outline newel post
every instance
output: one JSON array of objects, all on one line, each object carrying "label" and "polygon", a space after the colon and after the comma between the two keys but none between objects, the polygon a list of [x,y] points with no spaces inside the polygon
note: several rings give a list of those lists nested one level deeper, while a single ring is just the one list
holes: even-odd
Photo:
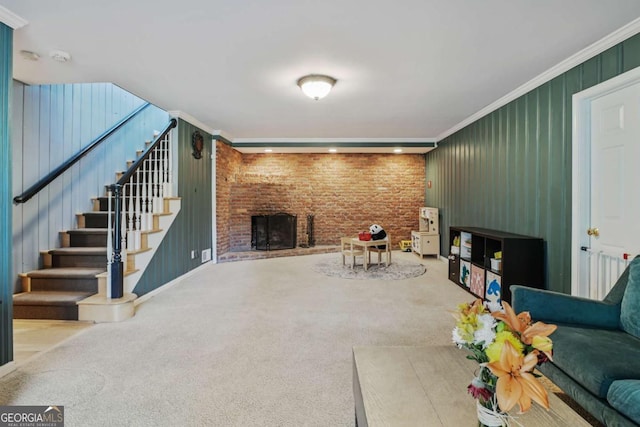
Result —
[{"label": "newel post", "polygon": [[121,239],[122,225],[122,185],[116,183],[111,186],[114,202],[113,237],[113,255],[111,263],[111,298],[119,298],[123,297],[123,279],[124,275],[122,257],[122,243]]}]

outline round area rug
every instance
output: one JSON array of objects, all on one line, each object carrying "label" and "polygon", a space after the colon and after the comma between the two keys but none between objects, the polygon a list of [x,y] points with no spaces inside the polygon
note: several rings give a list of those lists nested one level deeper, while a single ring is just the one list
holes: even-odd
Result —
[{"label": "round area rug", "polygon": [[383,262],[379,266],[375,263],[368,266],[365,272],[362,264],[356,264],[352,270],[349,264],[343,266],[341,254],[336,254],[336,257],[324,260],[318,263],[314,266],[314,270],[325,275],[333,277],[338,277],[346,279],[357,279],[362,280],[371,279],[394,280],[399,280],[411,278],[419,276],[426,272],[426,268],[423,264],[399,260],[392,260],[391,264],[386,268]]}]

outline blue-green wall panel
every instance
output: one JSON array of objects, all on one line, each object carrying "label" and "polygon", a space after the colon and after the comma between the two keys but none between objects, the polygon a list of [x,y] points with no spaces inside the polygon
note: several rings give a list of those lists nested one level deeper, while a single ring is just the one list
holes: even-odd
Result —
[{"label": "blue-green wall panel", "polygon": [[12,74],[12,51],[13,29],[0,22],[0,192],[1,196],[0,201],[0,350],[0,366],[13,360],[12,315],[13,276],[12,269],[12,210],[11,192],[12,188],[12,158],[10,138]]},{"label": "blue-green wall panel", "polygon": [[633,37],[623,42],[622,47],[622,53],[623,57],[622,66],[623,73],[639,66],[640,66],[640,55],[632,54],[626,54],[624,53],[636,52],[640,52],[640,37]]},{"label": "blue-green wall panel", "polygon": [[425,203],[441,209],[441,253],[449,253],[448,228],[453,225],[476,226],[541,237],[545,240],[547,288],[570,294],[571,224],[571,191],[572,95],[640,65],[640,35],[636,35],[590,59],[469,125],[438,143],[438,148],[426,154],[426,179],[433,182],[432,188],[426,190]]},{"label": "blue-green wall panel", "polygon": [[[176,132],[178,148],[177,168],[178,172],[178,195],[181,199],[181,209],[134,290],[139,297],[155,289],[201,265],[201,250],[212,248],[212,155],[211,135],[183,120],[179,120]],[[191,154],[193,150],[191,144],[192,133],[197,130],[204,136],[205,144],[201,159],[197,160]],[[195,259],[191,259],[190,254],[192,250],[196,250],[198,255]]]}]

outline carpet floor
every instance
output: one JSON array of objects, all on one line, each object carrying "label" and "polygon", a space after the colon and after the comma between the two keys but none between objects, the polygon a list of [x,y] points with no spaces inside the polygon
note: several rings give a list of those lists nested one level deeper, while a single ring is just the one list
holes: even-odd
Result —
[{"label": "carpet floor", "polygon": [[[16,371],[0,379],[0,405],[64,405],[66,426],[354,426],[354,413],[352,383],[352,347],[356,345],[406,345],[451,344],[451,331],[454,321],[449,312],[460,302],[473,300],[472,296],[447,280],[447,264],[434,258],[421,261],[427,268],[423,275],[405,280],[350,280],[326,276],[312,269],[318,262],[341,256],[336,253],[206,265],[179,283],[138,306],[135,317],[122,323],[98,324],[46,353],[19,366]],[[395,260],[418,261],[414,254],[394,252]]]}]

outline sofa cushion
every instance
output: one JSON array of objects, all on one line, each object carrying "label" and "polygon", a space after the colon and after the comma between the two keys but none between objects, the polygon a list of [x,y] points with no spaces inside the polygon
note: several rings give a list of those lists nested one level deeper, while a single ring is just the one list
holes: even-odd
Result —
[{"label": "sofa cushion", "polygon": [[640,258],[635,258],[629,266],[629,273],[627,285],[622,299],[620,320],[621,328],[625,331],[639,338],[640,338],[640,316],[637,315],[640,310]]},{"label": "sofa cushion", "polygon": [[640,424],[640,380],[619,380],[612,383],[607,394],[607,399],[610,405],[617,410],[635,422]]},{"label": "sofa cushion", "polygon": [[558,328],[550,337],[553,341],[553,364],[585,388],[598,397],[605,399],[611,383],[616,380],[631,379],[640,379],[640,339],[619,330],[618,331],[592,328],[582,326],[558,324]]}]

